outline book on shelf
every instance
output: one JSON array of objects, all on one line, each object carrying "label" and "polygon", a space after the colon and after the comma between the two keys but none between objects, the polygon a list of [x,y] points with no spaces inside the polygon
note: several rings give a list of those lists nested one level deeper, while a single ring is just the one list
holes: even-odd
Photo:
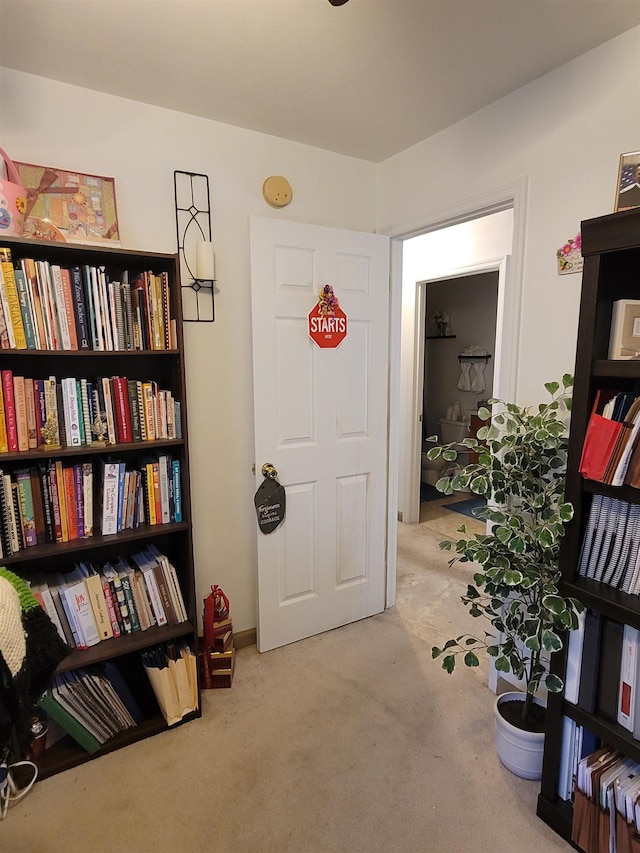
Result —
[{"label": "book on shelf", "polygon": [[8,451],[11,452],[18,451],[18,430],[16,418],[16,407],[14,389],[13,374],[11,370],[3,369],[1,372],[4,406]]},{"label": "book on shelf", "polygon": [[0,380],[0,453],[5,453],[9,451],[8,441],[4,399],[3,383]]},{"label": "book on shelf", "polygon": [[35,394],[35,384],[33,379],[26,376],[24,380],[25,388],[26,413],[28,444],[28,449],[37,449],[38,445],[38,427],[36,415]]},{"label": "book on shelf", "polygon": [[615,620],[602,616],[599,657],[596,693],[596,703],[595,712],[606,719],[616,722],[618,713],[618,700],[621,670],[621,664],[624,626]]},{"label": "book on shelf", "polygon": [[578,628],[569,632],[567,644],[567,658],[564,682],[564,694],[565,700],[573,704],[577,704],[578,700],[581,672],[586,612],[584,609],[578,616]]},{"label": "book on shelf", "polygon": [[34,504],[31,479],[30,473],[28,469],[20,469],[15,472],[15,480],[18,494],[19,514],[23,540],[26,547],[34,546],[38,544],[37,539]]},{"label": "book on shelf", "polygon": [[131,634],[133,630],[131,614],[121,579],[115,567],[110,563],[105,563],[102,569],[102,575],[108,582],[111,590],[115,614],[121,634]]},{"label": "book on shelf", "polygon": [[49,274],[52,286],[52,298],[59,331],[59,348],[63,350],[72,350],[71,335],[71,330],[69,324],[69,313],[70,305],[67,306],[65,288],[63,283],[62,270],[60,266],[54,264],[49,266]]},{"label": "book on shelf", "polygon": [[617,713],[617,722],[629,731],[633,732],[635,721],[635,712],[638,674],[637,673],[639,660],[638,647],[640,643],[640,632],[631,626],[624,625],[623,632]]},{"label": "book on shelf", "polygon": [[89,599],[92,609],[97,632],[100,640],[108,639],[113,637],[113,630],[109,614],[101,577],[91,563],[81,562],[79,568],[84,578]]},{"label": "book on shelf", "polygon": [[8,318],[6,312],[7,327],[11,326],[12,332],[9,333],[10,340],[13,336],[12,348],[21,349],[27,349],[27,344],[20,305],[20,300],[11,257],[11,250],[6,248],[0,248],[0,278],[2,282],[0,286],[6,296],[6,301],[2,297],[3,307],[8,306]]},{"label": "book on shelf", "polygon": [[163,626],[168,624],[168,620],[163,605],[163,601],[154,571],[154,560],[150,560],[143,551],[141,551],[131,555],[131,560],[140,571],[143,577],[153,615],[158,626]]},{"label": "book on shelf", "polygon": [[83,749],[92,754],[98,751],[102,745],[100,740],[84,726],[72,712],[59,701],[56,682],[61,677],[55,676],[53,685],[39,698],[39,706],[68,733]]},{"label": "book on shelf", "polygon": [[101,460],[101,467],[102,471],[101,480],[102,499],[101,504],[101,531],[103,535],[108,535],[117,533],[118,513],[118,494],[120,475],[120,465],[125,464],[113,461]]},{"label": "book on shelf", "polygon": [[71,283],[71,292],[73,299],[73,310],[75,321],[78,349],[90,349],[91,345],[89,327],[87,315],[87,307],[84,288],[82,282],[82,274],[79,267],[72,267],[70,271]]},{"label": "book on shelf", "polygon": [[13,331],[10,316],[7,294],[2,275],[0,273],[0,349],[11,349],[15,344],[15,339],[13,335]]},{"label": "book on shelf", "polygon": [[30,299],[29,299],[27,282],[23,269],[14,269],[14,273],[23,323],[27,349],[35,349],[39,348],[37,343],[36,332]]},{"label": "book on shelf", "polygon": [[581,671],[577,706],[588,713],[594,713],[596,705],[596,695],[599,677],[600,643],[602,620],[599,612],[586,609]]}]

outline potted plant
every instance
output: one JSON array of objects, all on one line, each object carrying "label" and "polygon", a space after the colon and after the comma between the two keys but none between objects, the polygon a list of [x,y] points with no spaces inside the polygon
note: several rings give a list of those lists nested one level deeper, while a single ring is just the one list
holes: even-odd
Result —
[{"label": "potted plant", "polygon": [[[471,450],[478,460],[437,481],[436,488],[445,494],[468,490],[487,499],[487,505],[474,513],[488,522],[486,533],[469,534],[463,524],[460,539],[440,542],[440,548],[457,552],[452,561],[475,563],[474,582],[461,599],[473,617],[487,619],[491,628],[481,636],[463,634],[431,649],[433,659],[442,657],[442,668],[452,674],[459,655],[468,667],[479,666],[478,652],[484,651],[493,658],[497,672],[512,673],[524,683],[524,692],[503,695],[496,700],[496,730],[505,718],[511,728],[507,739],[511,742],[517,732],[538,732],[540,754],[522,774],[529,778],[539,778],[541,766],[544,706],[535,696],[541,686],[551,693],[563,690],[563,680],[549,670],[551,656],[563,648],[563,632],[577,628],[582,605],[578,600],[559,594],[560,571],[558,561],[560,542],[566,524],[573,517],[573,507],[564,498],[567,446],[567,418],[571,403],[572,376],[564,375],[561,383],[545,383],[551,400],[536,407],[523,407],[494,398],[489,401],[494,413],[483,407],[477,414],[489,424],[478,431],[477,439],[464,439],[461,445],[438,445],[428,450],[428,457],[455,462],[458,449]],[[516,773],[519,769],[519,760],[503,756],[497,741],[499,759]]]}]

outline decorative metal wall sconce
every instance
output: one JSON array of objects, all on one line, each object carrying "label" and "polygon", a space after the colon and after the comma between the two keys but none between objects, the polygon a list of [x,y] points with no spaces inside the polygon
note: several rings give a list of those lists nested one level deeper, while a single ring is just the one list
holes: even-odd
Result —
[{"label": "decorative metal wall sconce", "polygon": [[214,298],[215,282],[215,272],[211,225],[211,214],[208,175],[175,170],[174,177],[177,241],[180,262],[182,288],[183,320],[189,322],[213,322],[215,318]]}]

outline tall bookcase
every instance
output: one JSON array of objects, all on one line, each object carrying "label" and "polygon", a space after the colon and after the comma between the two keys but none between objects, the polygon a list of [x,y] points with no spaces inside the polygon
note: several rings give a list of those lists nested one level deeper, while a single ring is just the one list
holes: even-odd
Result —
[{"label": "tall bookcase", "polygon": [[[626,486],[614,487],[583,479],[578,470],[587,426],[597,389],[610,388],[630,390],[640,378],[640,360],[608,360],[608,353],[613,303],[620,299],[640,299],[640,208],[588,220],[582,223],[582,251],[584,262],[566,484],[566,497],[574,506],[575,514],[562,542],[560,560],[562,574],[561,593],[579,598],[585,606],[617,622],[640,628],[640,598],[578,575],[578,561],[583,537],[593,496],[599,494],[619,498],[630,503],[640,503],[640,490]],[[640,743],[623,727],[597,714],[587,713],[557,694],[549,697],[543,773],[537,812],[542,819],[567,840],[571,837],[572,805],[556,796],[562,743],[562,716],[567,716],[605,742],[635,760],[640,762]],[[566,666],[566,652],[555,656],[554,668],[562,675]],[[604,668],[619,668],[619,661],[602,661]],[[597,667],[597,661],[588,662],[583,660],[583,670]]]},{"label": "tall bookcase", "polygon": [[[184,355],[178,255],[131,251],[118,248],[0,238],[0,246],[11,250],[14,265],[24,257],[68,268],[85,265],[102,266],[116,281],[125,270],[130,280],[147,271],[168,276],[170,313],[176,322],[175,348],[165,349],[98,351],[91,349],[71,350],[1,349],[0,366],[16,374],[45,380],[48,376],[85,378],[120,376],[157,383],[158,387],[169,391],[181,407],[181,438],[52,449],[46,447],[18,452],[0,453],[0,467],[6,472],[52,459],[66,462],[80,458],[94,462],[94,533],[91,537],[31,546],[3,559],[2,565],[28,580],[35,574],[70,571],[78,560],[88,560],[103,563],[134,552],[152,542],[169,558],[176,570],[188,617],[187,621],[170,626],[153,625],[145,630],[102,641],[86,650],[75,649],[57,668],[62,672],[132,654],[164,642],[183,640],[197,653],[197,628],[190,497],[189,466]],[[182,521],[151,525],[146,524],[111,535],[102,535],[99,522],[100,512],[99,463],[108,456],[132,463],[142,455],[164,452],[179,460],[182,515]],[[168,729],[160,713],[115,736],[93,755],[83,750],[68,736],[49,748],[39,763],[40,777],[47,777],[93,758]],[[183,718],[184,723],[200,715],[198,710]]]}]

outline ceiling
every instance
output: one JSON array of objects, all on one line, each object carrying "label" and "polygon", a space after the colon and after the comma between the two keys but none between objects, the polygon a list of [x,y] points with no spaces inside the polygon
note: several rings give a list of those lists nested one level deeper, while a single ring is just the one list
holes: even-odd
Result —
[{"label": "ceiling", "polygon": [[640,23],[640,0],[352,0],[337,8],[325,0],[0,0],[0,64],[14,69],[258,131],[378,163],[436,133],[560,65]]}]

